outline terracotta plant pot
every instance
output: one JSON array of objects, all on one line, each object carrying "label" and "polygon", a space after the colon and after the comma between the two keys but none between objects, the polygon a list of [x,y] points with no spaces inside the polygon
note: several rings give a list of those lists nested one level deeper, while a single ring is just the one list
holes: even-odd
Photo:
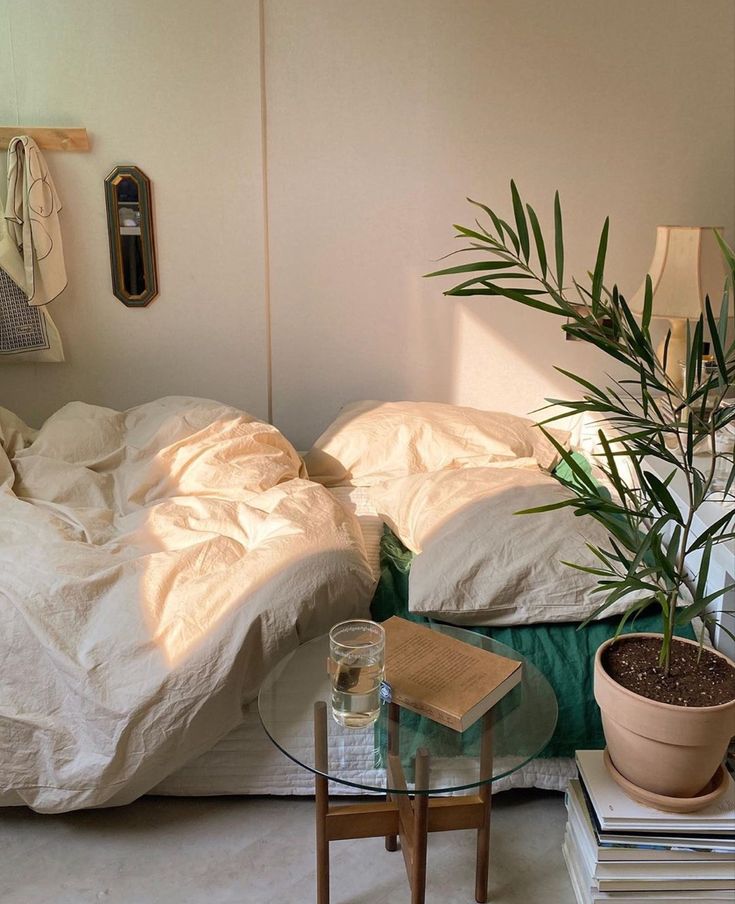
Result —
[{"label": "terracotta plant pot", "polygon": [[[659,795],[688,798],[698,795],[710,782],[724,757],[731,738],[735,732],[735,700],[719,705],[703,707],[685,707],[654,701],[624,688],[610,677],[602,666],[602,656],[614,640],[608,640],[598,648],[595,659],[594,680],[594,694],[601,711],[604,732],[609,754],[616,769],[628,780],[639,787]],[[623,637],[662,637],[658,634],[629,634]],[[712,651],[734,667],[731,660],[716,651]],[[695,641],[681,641],[697,645]]]}]

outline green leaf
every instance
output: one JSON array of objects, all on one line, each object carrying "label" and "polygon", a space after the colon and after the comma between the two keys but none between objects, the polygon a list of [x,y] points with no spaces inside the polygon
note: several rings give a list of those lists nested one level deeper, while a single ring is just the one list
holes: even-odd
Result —
[{"label": "green leaf", "polygon": [[[702,599],[702,602],[707,606],[716,599],[728,593],[735,588],[735,583],[731,583],[720,588],[709,594]],[[733,613],[733,610],[723,610],[726,612]]]},{"label": "green leaf", "polygon": [[532,514],[550,511],[576,505],[576,499],[567,499],[562,501],[558,502],[531,508],[517,511],[513,514],[519,515]]},{"label": "green leaf", "polygon": [[652,598],[648,598],[641,601],[627,610],[623,615],[616,629],[614,636],[615,638],[619,637],[622,633],[625,625],[632,617],[635,621],[636,616],[644,611],[652,601]]},{"label": "green leaf", "polygon": [[[490,281],[489,275],[477,275],[457,285],[452,287],[452,294],[458,291],[474,285],[491,289],[496,288],[496,285]],[[528,281],[528,275],[521,273],[494,273],[492,277],[496,279],[519,280],[524,280]],[[528,295],[541,295],[545,294],[542,289],[524,288],[521,291]]]},{"label": "green leaf", "polygon": [[673,580],[677,580],[676,565],[680,549],[681,534],[683,529],[681,524],[677,524],[674,529],[668,543],[666,550],[666,560],[668,564],[667,572]]},{"label": "green leaf", "polygon": [[454,223],[453,228],[462,236],[476,239],[481,243],[483,248],[486,248],[489,244],[492,248],[492,240],[489,239],[487,235]]},{"label": "green leaf", "polygon": [[730,521],[735,518],[735,510],[726,513],[702,531],[693,543],[686,550],[687,555],[703,547],[711,538],[715,539],[717,534],[726,528]]},{"label": "green leaf", "polygon": [[460,274],[460,273],[490,271],[508,269],[513,268],[513,263],[505,261],[479,261],[448,268],[425,274],[426,278],[431,277]]},{"label": "green leaf", "polygon": [[735,642],[735,634],[730,630],[722,623],[712,616],[705,612],[702,614],[702,618],[705,623],[709,625],[718,625],[719,629],[724,632]]},{"label": "green leaf", "polygon": [[711,306],[709,296],[705,297],[705,311],[710,334],[710,338],[711,344],[718,369],[721,385],[727,385],[728,381],[728,371],[722,346],[720,340],[718,329]]},{"label": "green leaf", "polygon": [[693,466],[694,446],[694,430],[693,417],[691,412],[689,412],[687,418],[687,437],[684,451],[687,463],[690,468]]},{"label": "green leaf", "polygon": [[558,190],[555,194],[554,209],[555,251],[556,275],[557,286],[561,292],[563,289],[564,265],[564,252],[563,233],[562,214],[560,200]]},{"label": "green leaf", "polygon": [[475,219],[475,224],[487,238],[491,243],[499,245],[498,241],[480,222],[476,217]]},{"label": "green leaf", "polygon": [[[536,290],[516,290],[486,282],[486,291],[476,290],[476,294],[487,294],[502,296],[514,300],[531,307],[565,317],[564,312],[546,302],[542,302],[536,298],[531,296],[536,294]],[[469,292],[465,293],[457,292],[456,294],[475,294],[474,292]],[[444,294],[455,294],[450,292]]]},{"label": "green leaf", "polygon": [[731,489],[735,483],[735,462],[733,462],[730,473],[727,479],[723,489],[724,495],[727,496],[731,494]]},{"label": "green leaf", "polygon": [[648,332],[652,315],[653,303],[653,289],[650,274],[646,275],[644,298],[644,304],[642,318],[642,327],[645,332]]},{"label": "green leaf", "polygon": [[595,609],[578,627],[577,630],[580,630],[586,627],[595,620],[607,609],[613,604],[612,601],[606,601]]},{"label": "green leaf", "polygon": [[644,476],[647,484],[652,494],[661,507],[679,524],[683,523],[682,516],[673,498],[669,492],[666,486],[656,475],[649,471],[644,471]]},{"label": "green leaf", "polygon": [[722,348],[726,348],[727,344],[729,304],[730,295],[729,290],[729,286],[726,282],[724,290],[719,314],[718,329],[718,334]]},{"label": "green leaf", "polygon": [[648,340],[639,326],[629,306],[623,297],[619,295],[619,304],[620,310],[631,334],[628,340],[631,350],[637,358],[641,358],[653,368],[655,356],[649,340]]},{"label": "green leaf", "polygon": [[594,302],[600,302],[604,275],[604,270],[607,248],[609,228],[609,218],[606,218],[600,238],[597,257],[592,282],[592,295]]},{"label": "green leaf", "polygon": [[608,576],[611,572],[600,569],[587,566],[583,566],[576,563],[569,562],[561,559],[561,564],[579,571],[597,576]]},{"label": "green leaf", "polygon": [[699,572],[697,584],[694,596],[695,600],[702,599],[706,593],[706,587],[709,574],[709,570],[712,548],[713,545],[710,538],[705,544],[699,566]]},{"label": "green leaf", "polygon": [[705,495],[705,482],[702,473],[696,469],[692,469],[692,476],[693,498],[694,509],[698,508],[704,499]]},{"label": "green leaf", "polygon": [[609,559],[603,551],[589,542],[585,542],[586,547],[604,564],[614,573],[614,568],[612,564]]},{"label": "green leaf", "polygon": [[687,397],[691,395],[693,391],[695,383],[701,381],[701,374],[703,347],[703,318],[700,316],[696,323],[693,335],[691,341],[691,345],[687,362],[686,383],[686,389]]},{"label": "green leaf", "polygon": [[519,238],[509,224],[504,220],[498,217],[498,222],[502,227],[510,240],[517,256],[520,252],[520,245]]},{"label": "green leaf", "polygon": [[[663,528],[669,523],[670,518],[667,514],[660,517],[645,534],[642,534],[638,549],[629,569],[629,574],[632,574],[638,570],[653,542],[655,538],[659,537]],[[656,569],[646,569],[646,574],[651,573]]]},{"label": "green leaf", "polygon": [[609,476],[619,496],[624,501],[626,497],[626,488],[620,476],[618,468],[613,454],[604,432],[601,429],[598,433],[598,438],[602,447],[607,463],[609,471]]},{"label": "green leaf", "polygon": [[526,207],[528,215],[535,241],[537,254],[543,277],[546,278],[548,266],[545,245],[539,222],[536,214],[533,208],[527,204]]},{"label": "green leaf", "polygon": [[731,532],[723,534],[719,534],[712,539],[713,544],[718,544],[726,542],[735,539],[735,532]]},{"label": "green leaf", "polygon": [[579,376],[558,366],[554,366],[555,370],[581,385],[590,391],[591,393],[599,398],[604,398],[600,390],[590,382]]},{"label": "green leaf", "polygon": [[715,237],[720,247],[722,253],[731,271],[735,272],[735,253],[729,246],[722,237],[719,232],[715,228],[714,233]]},{"label": "green leaf", "polygon": [[512,179],[510,184],[512,201],[518,236],[521,248],[525,261],[528,262],[530,255],[530,248],[528,227],[522,202],[516,186]]},{"label": "green leaf", "polygon": [[[713,593],[677,610],[676,623],[679,625],[686,624],[696,617],[702,614],[706,609],[714,600],[735,589],[735,584],[732,583],[719,589]],[[717,623],[716,619],[713,620]]]},{"label": "green leaf", "polygon": [[505,235],[502,222],[492,210],[488,206],[476,201],[471,198],[467,198],[468,201],[474,205],[480,208],[490,217],[499,236],[502,242],[505,243]]},{"label": "green leaf", "polygon": [[662,356],[661,363],[662,368],[665,372],[667,370],[668,356],[668,352],[672,334],[672,332],[669,328],[664,339]]}]

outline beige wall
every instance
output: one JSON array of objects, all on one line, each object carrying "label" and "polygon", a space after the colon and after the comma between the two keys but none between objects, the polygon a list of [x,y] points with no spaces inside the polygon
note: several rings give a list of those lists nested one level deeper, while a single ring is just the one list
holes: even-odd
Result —
[{"label": "beige wall", "polygon": [[[90,154],[50,153],[46,156],[64,206],[62,224],[70,287],[49,308],[64,337],[68,362],[63,365],[0,365],[0,402],[36,422],[72,398],[121,408],[166,394],[188,394],[218,398],[266,416],[266,387],[258,0],[219,0],[214,4],[193,0],[0,0],[0,122],[10,125],[85,125],[94,143]],[[147,309],[127,309],[111,293],[103,179],[116,163],[137,163],[153,182],[160,293]]]},{"label": "beige wall", "polygon": [[[301,447],[309,442],[347,400],[358,398],[432,398],[526,412],[548,395],[568,390],[551,365],[579,368],[600,379],[603,364],[579,343],[565,343],[556,321],[503,302],[445,300],[440,282],[421,278],[453,245],[451,224],[472,218],[466,194],[509,210],[508,181],[513,176],[547,223],[554,189],[559,188],[565,208],[569,271],[581,275],[593,263],[598,231],[606,213],[612,216],[610,270],[625,291],[635,291],[650,261],[657,223],[720,223],[735,235],[735,6],[731,0],[346,0],[266,0],[266,56],[275,422]],[[95,143],[90,155],[55,154],[48,157],[62,197],[70,288],[51,308],[65,336],[69,362],[61,367],[0,366],[0,402],[36,421],[72,397],[121,407],[170,392],[216,396],[265,416],[267,393],[257,0],[56,0],[0,0],[0,118],[3,123],[85,124]],[[137,162],[154,181],[161,294],[146,310],[126,310],[110,293],[102,179],[117,162]]]},{"label": "beige wall", "polygon": [[269,0],[267,26],[275,421],[302,445],[330,420],[339,406],[350,398],[431,398],[525,412],[540,405],[545,394],[570,391],[552,372],[552,364],[582,368],[599,377],[602,364],[579,343],[565,342],[556,320],[503,301],[471,300],[460,303],[442,298],[440,281],[421,279],[453,245],[451,223],[473,220],[467,194],[511,212],[508,185],[512,176],[548,222],[554,189],[559,188],[566,213],[569,272],[582,276],[592,265],[604,215],[612,216],[610,271],[626,292],[636,290],[651,259],[657,223],[721,223],[733,237],[735,197],[735,5],[729,0],[406,0]]}]

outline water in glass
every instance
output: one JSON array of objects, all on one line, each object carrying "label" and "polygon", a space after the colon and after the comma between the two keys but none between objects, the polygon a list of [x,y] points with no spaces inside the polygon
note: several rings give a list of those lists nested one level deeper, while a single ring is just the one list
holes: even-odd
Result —
[{"label": "water in glass", "polygon": [[380,708],[380,687],[384,673],[384,631],[380,625],[366,620],[353,620],[336,625],[330,633],[330,668],[332,691],[332,714],[337,722],[348,727],[363,727],[377,721]]}]

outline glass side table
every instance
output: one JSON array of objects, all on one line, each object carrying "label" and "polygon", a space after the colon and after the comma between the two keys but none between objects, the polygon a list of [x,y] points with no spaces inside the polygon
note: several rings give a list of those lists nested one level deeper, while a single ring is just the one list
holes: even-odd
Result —
[{"label": "glass side table", "polygon": [[[365,728],[346,728],[331,718],[331,686],[326,670],[329,647],[327,634],[303,645],[278,664],[262,685],[258,699],[260,719],[271,740],[286,756],[315,774],[316,820],[317,904],[329,904],[329,841],[385,836],[387,851],[402,849],[411,890],[411,904],[421,904],[425,901],[427,832],[477,829],[475,901],[487,902],[492,782],[519,769],[543,750],[555,730],[558,709],[555,693],[541,671],[511,648],[469,631],[432,622],[432,629],[523,663],[521,683],[465,733],[456,732],[391,703],[382,705],[378,722]],[[328,781],[386,795],[385,799],[337,806],[329,803]]]}]

